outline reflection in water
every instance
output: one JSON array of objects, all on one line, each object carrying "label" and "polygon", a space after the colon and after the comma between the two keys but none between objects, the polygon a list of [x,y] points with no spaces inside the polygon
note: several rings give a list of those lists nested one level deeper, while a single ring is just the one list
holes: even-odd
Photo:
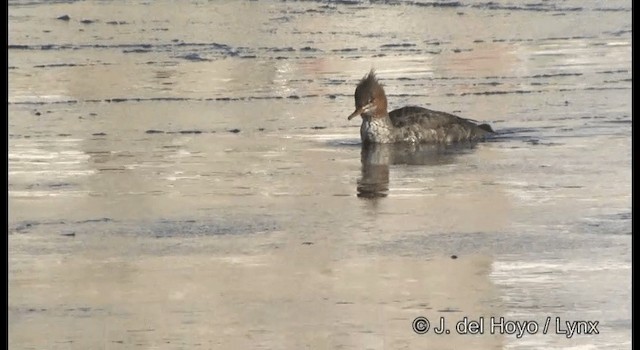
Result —
[{"label": "reflection in water", "polygon": [[468,143],[466,142],[453,145],[411,144],[363,144],[361,153],[362,171],[362,176],[357,183],[357,196],[363,198],[373,198],[386,197],[389,186],[389,165],[405,164],[410,165],[427,165],[434,166],[454,163],[456,156],[467,152],[471,150],[475,147],[476,143]]},{"label": "reflection in water", "polygon": [[363,144],[361,152],[362,176],[357,182],[357,193],[358,197],[369,198],[386,197],[389,183],[390,145],[386,144]]}]

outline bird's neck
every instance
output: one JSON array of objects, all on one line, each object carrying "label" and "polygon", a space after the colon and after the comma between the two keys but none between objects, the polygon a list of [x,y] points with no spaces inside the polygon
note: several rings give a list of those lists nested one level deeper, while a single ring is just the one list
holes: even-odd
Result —
[{"label": "bird's neck", "polygon": [[393,125],[388,115],[383,116],[385,117],[363,117],[363,119],[360,131],[362,141],[366,143],[390,143],[394,142],[394,135]]}]

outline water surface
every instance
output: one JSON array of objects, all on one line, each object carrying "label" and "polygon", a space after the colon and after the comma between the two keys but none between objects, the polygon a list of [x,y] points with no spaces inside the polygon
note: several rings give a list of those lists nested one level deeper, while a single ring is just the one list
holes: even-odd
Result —
[{"label": "water surface", "polygon": [[[443,2],[388,1],[193,2],[11,1],[9,5],[9,345],[16,349],[156,348],[259,349],[463,349],[618,349],[631,347],[631,1]],[[456,147],[361,148],[358,122],[345,120],[352,111],[354,85],[372,68],[376,68],[393,109],[410,103],[490,123],[499,134],[488,142]],[[495,317],[540,323],[540,332],[520,338],[510,334],[459,335],[453,327],[458,320]],[[541,334],[546,317],[599,322],[597,335]],[[447,320],[451,335],[415,334],[410,326],[417,316]]]}]

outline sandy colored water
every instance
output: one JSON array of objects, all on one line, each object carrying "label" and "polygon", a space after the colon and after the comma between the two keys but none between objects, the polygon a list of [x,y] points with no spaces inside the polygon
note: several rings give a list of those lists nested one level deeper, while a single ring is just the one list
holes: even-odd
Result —
[{"label": "sandy colored water", "polygon": [[[13,1],[9,3],[9,348],[14,349],[537,349],[619,349],[631,347],[631,1],[462,2],[189,2]],[[487,142],[459,147],[361,147],[357,122],[345,120],[353,109],[353,91],[359,79],[373,66],[386,87],[391,109],[412,103],[490,123],[499,134]],[[537,334],[490,334],[488,318],[537,322]],[[598,334],[562,335],[565,321],[598,322]],[[483,334],[458,334],[454,324],[465,317],[486,320]],[[433,327],[422,336],[412,331],[412,320],[427,316]],[[451,333],[433,333],[441,316]],[[553,320],[547,332],[542,331],[547,319]]]}]

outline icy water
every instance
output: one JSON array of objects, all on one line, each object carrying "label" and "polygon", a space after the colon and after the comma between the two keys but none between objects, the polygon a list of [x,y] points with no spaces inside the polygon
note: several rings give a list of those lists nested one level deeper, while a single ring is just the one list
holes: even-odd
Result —
[{"label": "icy water", "polygon": [[[298,2],[52,1],[9,1],[9,228],[9,349],[629,349],[631,340],[631,1],[302,1]],[[499,134],[489,142],[455,147],[361,147],[358,121],[345,119],[353,110],[353,88],[371,68],[376,68],[392,109],[412,103],[489,123]],[[416,334],[411,325],[418,316],[432,322],[427,334]],[[483,324],[483,329],[455,327],[463,318]],[[442,316],[450,333],[435,334]],[[504,335],[489,318],[504,319]],[[570,335],[567,323],[583,327]]]}]

